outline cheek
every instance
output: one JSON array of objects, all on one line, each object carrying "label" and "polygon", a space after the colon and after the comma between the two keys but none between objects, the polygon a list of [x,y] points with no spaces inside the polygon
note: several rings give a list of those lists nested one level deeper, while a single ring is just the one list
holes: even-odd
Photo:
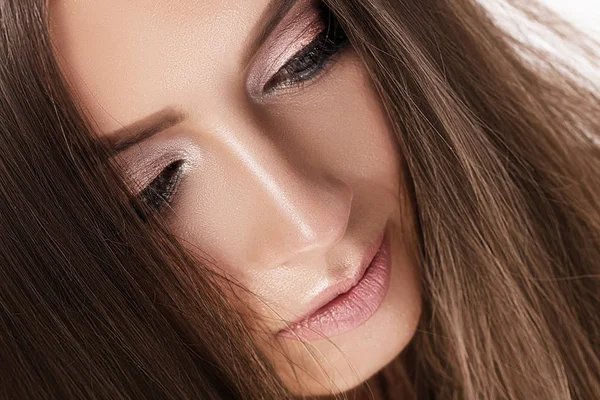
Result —
[{"label": "cheek", "polygon": [[350,183],[368,179],[372,185],[396,185],[399,174],[399,156],[391,130],[383,111],[380,101],[371,84],[364,67],[354,52],[345,52],[339,62],[319,80],[307,86],[302,93],[290,96],[289,102],[283,105],[275,105],[265,116],[267,121],[272,121],[272,126],[286,126],[286,134],[280,139],[293,143],[298,150],[298,156],[308,160],[312,166],[316,166]]}]

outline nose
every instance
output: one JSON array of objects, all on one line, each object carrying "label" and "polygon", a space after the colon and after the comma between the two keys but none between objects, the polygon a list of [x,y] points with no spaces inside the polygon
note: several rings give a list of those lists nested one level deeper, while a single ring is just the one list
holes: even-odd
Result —
[{"label": "nose", "polygon": [[297,141],[272,140],[273,135],[266,134],[263,130],[248,130],[247,121],[244,129],[240,128],[221,141],[222,156],[228,164],[226,181],[233,189],[230,193],[228,207],[232,207],[236,216],[231,223],[236,225],[238,238],[236,251],[239,262],[273,268],[282,265],[307,253],[327,252],[345,233],[349,219],[353,194],[349,185],[334,176],[324,164],[314,165],[307,153],[310,149],[299,146]]}]

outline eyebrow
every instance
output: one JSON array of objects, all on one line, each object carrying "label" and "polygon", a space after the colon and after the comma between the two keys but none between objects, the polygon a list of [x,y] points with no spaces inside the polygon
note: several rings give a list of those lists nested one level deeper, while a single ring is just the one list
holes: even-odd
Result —
[{"label": "eyebrow", "polygon": [[187,118],[186,114],[173,108],[166,108],[157,112],[134,123],[119,129],[103,137],[104,142],[117,153],[122,152],[136,144],[148,139],[156,134],[174,126],[182,122]]},{"label": "eyebrow", "polygon": [[[156,134],[174,126],[184,121],[187,117],[185,113],[176,110],[172,108],[166,108],[131,124],[106,135],[102,140],[112,149],[117,153],[123,152],[134,145],[148,139]],[[281,21],[297,0],[271,0],[266,6],[264,11],[260,17],[258,22],[250,35],[251,39],[250,44],[243,53],[242,58],[242,65],[245,66],[264,43],[270,34]]]}]

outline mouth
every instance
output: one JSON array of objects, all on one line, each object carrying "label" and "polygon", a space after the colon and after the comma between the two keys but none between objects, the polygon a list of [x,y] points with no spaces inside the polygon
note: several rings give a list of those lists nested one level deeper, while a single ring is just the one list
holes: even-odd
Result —
[{"label": "mouth", "polygon": [[292,323],[286,328],[278,332],[277,336],[300,340],[311,340],[322,339],[338,335],[353,330],[368,320],[378,309],[382,304],[389,287],[391,264],[390,244],[388,236],[384,231],[365,253],[360,267],[354,276],[343,280],[328,288],[313,299],[311,310],[298,320]]}]

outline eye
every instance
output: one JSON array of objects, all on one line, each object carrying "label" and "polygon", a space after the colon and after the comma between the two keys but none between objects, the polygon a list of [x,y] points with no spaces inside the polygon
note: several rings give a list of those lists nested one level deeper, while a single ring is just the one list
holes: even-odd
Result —
[{"label": "eye", "polygon": [[320,3],[319,18],[323,28],[317,36],[305,47],[298,52],[270,78],[263,88],[263,93],[268,94],[276,90],[301,84],[318,76],[327,66],[328,62],[332,61],[334,56],[349,43],[348,38],[335,17],[328,7]]},{"label": "eye", "polygon": [[148,212],[161,212],[165,207],[171,203],[176,192],[183,175],[182,167],[184,164],[184,160],[178,160],[173,162],[163,169],[157,177],[149,184],[137,194],[135,200],[144,207],[134,203],[134,207],[142,219],[146,220]]}]

